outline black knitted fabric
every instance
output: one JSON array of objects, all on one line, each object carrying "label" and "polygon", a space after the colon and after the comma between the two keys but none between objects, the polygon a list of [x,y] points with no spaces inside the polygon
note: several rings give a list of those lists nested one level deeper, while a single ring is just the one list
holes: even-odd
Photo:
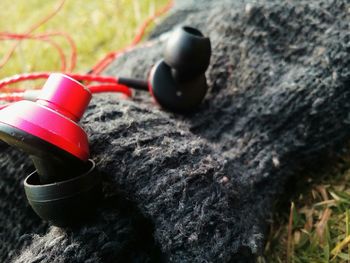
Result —
[{"label": "black knitted fabric", "polygon": [[0,262],[253,262],[263,249],[268,221],[274,211],[274,204],[277,199],[285,197],[286,184],[294,179],[303,180],[299,172],[318,164],[329,152],[340,153],[350,137],[350,5],[347,0],[284,1],[184,1],[178,1],[166,20],[154,30],[150,44],[136,49],[121,57],[106,72],[110,74],[145,78],[151,65],[160,59],[164,34],[175,26],[184,24],[198,27],[203,33],[211,37],[213,53],[207,76],[210,89],[201,107],[188,116],[176,115],[159,109],[147,93],[137,93],[134,100],[123,100],[112,94],[99,95],[95,97],[82,121],[90,139],[91,155],[102,174],[104,198],[95,217],[75,228],[57,228],[41,221],[33,214],[25,200],[22,184],[24,178],[33,168],[30,161],[25,155],[1,143],[0,162],[1,169],[0,192]]}]

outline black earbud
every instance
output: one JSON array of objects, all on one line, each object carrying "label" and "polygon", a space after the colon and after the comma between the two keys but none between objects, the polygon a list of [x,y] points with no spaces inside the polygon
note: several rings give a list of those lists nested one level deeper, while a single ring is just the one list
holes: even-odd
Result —
[{"label": "black earbud", "polygon": [[[210,63],[211,51],[211,46],[210,39],[206,37],[198,30],[191,27],[180,27],[174,30],[166,42],[163,54],[164,58],[154,65],[150,71],[147,80],[143,80],[123,77],[111,77],[108,81],[112,79],[113,84],[121,84],[137,90],[149,91],[159,105],[168,110],[179,113],[187,113],[195,109],[203,100],[208,89],[205,73]],[[35,100],[38,96],[37,91],[30,91],[23,94],[23,99]],[[77,75],[76,78],[82,78],[82,76]],[[99,76],[93,76],[98,79]]]},{"label": "black earbud", "polygon": [[168,110],[180,113],[186,113],[196,108],[202,101],[208,89],[205,74],[210,62],[211,52],[211,46],[210,39],[206,37],[198,30],[194,28],[185,26],[176,29],[169,38],[165,46],[164,53],[164,59],[158,62],[151,70],[149,75],[148,82],[139,80],[124,78],[119,78],[119,83],[129,86],[136,89],[145,90],[149,90],[152,95],[159,104],[164,108]]},{"label": "black earbud", "polygon": [[[38,216],[56,226],[64,227],[79,224],[94,213],[95,209],[101,198],[101,184],[99,176],[95,168],[95,163],[89,159],[85,166],[85,171],[69,179],[45,184],[41,183],[40,176],[37,171],[30,174],[24,181],[24,187],[26,196],[31,206]],[[68,170],[67,163],[64,167]]]}]

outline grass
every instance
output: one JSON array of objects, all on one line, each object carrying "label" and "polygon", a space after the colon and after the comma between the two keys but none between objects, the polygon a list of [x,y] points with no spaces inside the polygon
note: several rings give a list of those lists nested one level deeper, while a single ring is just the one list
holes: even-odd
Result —
[{"label": "grass", "polygon": [[[350,169],[344,171],[332,173],[320,180],[311,182],[307,190],[295,196],[283,213],[277,215],[272,223],[265,250],[265,255],[257,260],[261,263],[270,262],[306,263],[313,262],[350,262]],[[97,1],[67,0],[61,11],[49,22],[34,32],[65,31],[72,36],[78,47],[78,59],[76,71],[84,72],[88,70],[107,52],[118,49],[128,44],[136,33],[136,28],[148,15],[153,14],[156,9],[165,4],[168,0],[111,0]],[[57,54],[50,45],[32,40],[25,40],[20,44],[11,60],[0,71],[0,78],[23,72],[54,70],[60,70],[60,61]],[[24,32],[53,9],[60,1],[28,0],[18,0],[15,5],[13,0],[2,0],[0,12],[1,21],[0,32]],[[14,42],[9,41],[1,41],[0,52],[1,58],[9,49]],[[58,43],[68,50],[68,45],[61,39]],[[350,163],[347,159],[346,163]]]},{"label": "grass", "polygon": [[[168,0],[104,0],[98,1],[66,0],[62,8],[57,15],[33,33],[51,32],[54,31],[64,31],[71,35],[77,45],[78,51],[78,58],[76,72],[82,72],[87,71],[106,53],[123,47],[132,41],[138,27],[146,17],[154,13],[156,9],[165,4]],[[36,40],[24,40],[17,49],[15,53],[8,63],[2,68],[0,68],[0,78],[23,72],[44,71],[50,70],[51,71],[60,69],[60,60],[57,53],[49,44],[40,42]],[[1,0],[0,17],[1,17],[0,32],[9,32],[24,33],[34,24],[51,12],[59,4],[60,0],[51,1],[39,0],[18,0],[14,2],[13,0]],[[13,41],[1,41],[0,50],[0,58],[11,48]],[[57,38],[57,42],[68,52],[69,46],[64,40]]]},{"label": "grass", "polygon": [[294,197],[290,204],[289,213],[284,213],[277,215],[271,225],[270,235],[265,248],[265,256],[258,259],[258,263],[273,262],[301,263],[344,262],[350,262],[350,173],[349,160],[345,159],[337,165],[334,172],[330,172],[326,175],[322,175],[316,180],[314,175],[312,178],[307,176],[308,187]]}]

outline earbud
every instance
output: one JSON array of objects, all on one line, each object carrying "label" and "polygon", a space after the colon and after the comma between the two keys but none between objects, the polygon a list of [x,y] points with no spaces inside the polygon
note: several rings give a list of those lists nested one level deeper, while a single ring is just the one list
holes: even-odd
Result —
[{"label": "earbud", "polygon": [[119,78],[117,82],[137,89],[144,90],[148,89],[158,103],[164,108],[175,112],[184,113],[188,112],[196,108],[202,101],[206,93],[208,88],[205,76],[205,72],[209,65],[211,54],[211,48],[210,39],[206,37],[197,29],[190,27],[180,27],[175,30],[169,38],[165,46],[164,53],[164,59],[158,62],[151,70],[147,82],[139,80],[124,78]]},{"label": "earbud", "polygon": [[149,78],[149,88],[155,99],[161,106],[169,110],[177,112],[188,112],[198,106],[202,101],[208,89],[205,76],[205,72],[209,65],[211,52],[210,40],[204,37],[201,32],[196,29],[189,27],[183,27],[176,30],[169,39],[166,45],[164,55],[164,59],[156,64],[151,71]]},{"label": "earbud", "polygon": [[[149,91],[159,105],[168,110],[180,113],[186,113],[192,111],[201,103],[205,96],[208,88],[206,80],[205,73],[209,65],[211,54],[211,48],[210,39],[206,37],[197,29],[190,27],[180,27],[174,31],[167,41],[164,51],[164,58],[154,65],[150,71],[148,80],[143,80],[121,77],[110,77],[106,76],[73,74],[75,79],[108,83],[108,86],[98,90],[94,90],[90,86],[91,92],[109,92],[111,91],[122,92],[129,96],[132,94],[127,87],[133,88],[139,90]],[[0,82],[0,87],[22,80],[27,80],[45,77],[47,73],[39,73],[20,76],[15,76]],[[35,99],[37,95],[37,91],[26,91],[19,96],[15,94],[15,98],[21,97],[23,99]],[[38,98],[38,102],[42,104],[43,99]],[[79,95],[87,95],[83,93]]]},{"label": "earbud", "polygon": [[82,84],[71,78],[62,74],[52,74],[47,80],[40,94],[35,102],[23,100],[9,105],[0,111],[0,139],[15,147],[28,153],[34,164],[36,171],[29,175],[24,181],[25,191],[30,204],[36,213],[44,219],[50,221],[55,225],[62,226],[77,222],[82,217],[88,214],[99,197],[99,180],[93,161],[89,159],[89,149],[87,136],[85,132],[77,123],[82,116],[91,98],[91,93]]},{"label": "earbud", "polygon": [[[36,213],[44,219],[50,221],[55,225],[62,226],[78,222],[83,217],[89,214],[98,200],[100,192],[100,181],[93,161],[89,159],[89,149],[87,136],[85,132],[77,123],[82,116],[91,99],[91,92],[78,81],[66,75],[56,73],[50,75],[41,91],[24,92],[23,99],[27,95],[32,101],[24,100],[13,103],[0,109],[0,139],[15,147],[28,153],[34,164],[36,171],[30,174],[24,181],[25,192],[30,204]],[[121,91],[122,85],[141,90],[149,90],[156,101],[165,109],[181,113],[186,113],[196,108],[202,101],[208,89],[205,76],[205,72],[209,65],[211,53],[211,46],[209,38],[205,37],[199,30],[191,27],[182,27],[175,30],[169,38],[164,48],[164,59],[155,64],[151,70],[147,81],[128,78],[119,78],[83,75],[76,75],[83,79],[97,80],[121,86],[112,86],[117,91]],[[17,81],[15,78],[2,81],[2,86]],[[37,74],[35,78],[41,78],[46,74]],[[29,79],[35,76],[25,76]]]}]

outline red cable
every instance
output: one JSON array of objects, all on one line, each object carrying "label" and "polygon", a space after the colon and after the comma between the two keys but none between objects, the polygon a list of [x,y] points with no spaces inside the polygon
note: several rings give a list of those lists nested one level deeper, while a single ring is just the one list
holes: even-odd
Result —
[{"label": "red cable", "polygon": [[134,39],[131,44],[131,46],[133,46],[139,43],[142,39],[148,26],[158,17],[167,12],[173,5],[173,0],[169,0],[166,5],[160,8],[152,15],[147,18],[140,27],[139,26],[138,32],[134,38]]},{"label": "red cable", "polygon": [[[109,83],[109,85],[98,85],[92,86],[94,91],[91,92],[103,92],[103,90],[116,92],[121,92],[130,97],[132,94],[129,88],[124,85],[118,84],[118,78],[109,76],[92,75],[88,74],[83,74],[63,73],[74,79],[78,81],[87,81],[92,82],[94,81],[104,83]],[[50,76],[51,72],[40,72],[38,73],[20,74],[0,80],[0,89],[8,85],[23,81],[42,79],[46,79]]]},{"label": "red cable", "polygon": [[[44,79],[48,78],[51,73],[52,72],[37,72],[39,73],[18,74],[1,80],[0,83],[0,89],[8,85],[19,82],[24,81],[40,79]],[[104,82],[118,84],[118,78],[114,77],[106,76],[94,75],[86,74],[64,73],[63,73],[77,80],[78,81],[91,81]]]},{"label": "red cable", "polygon": [[[41,41],[46,42],[52,45],[57,51],[59,55],[61,62],[61,71],[66,71],[66,58],[64,54],[63,49],[55,42],[49,39],[43,38],[41,39],[32,37],[28,35],[28,36],[23,37],[26,39],[40,40]],[[17,38],[4,38],[4,39],[15,40],[19,38]],[[0,40],[2,40],[3,38],[0,37]],[[1,32],[0,35],[1,37]]]},{"label": "red cable", "polygon": [[[148,26],[158,17],[170,9],[174,2],[170,0],[166,5],[159,9],[151,16],[144,21],[130,45],[120,50],[109,53],[93,67],[91,75],[83,74],[78,74],[64,73],[67,75],[79,81],[86,81],[91,82],[93,81],[111,83],[107,85],[100,85],[88,86],[91,90],[92,93],[105,92],[121,92],[128,96],[131,96],[131,90],[126,86],[118,83],[118,78],[102,76],[96,75],[103,71],[109,64],[123,53],[127,52],[142,40]],[[53,17],[62,7],[65,0],[62,0],[57,8],[50,14],[43,19],[38,23],[30,28],[26,34],[22,34],[0,33],[3,38],[10,38],[19,40],[8,54],[8,58],[5,57],[4,62],[0,63],[0,68],[6,63],[11,56],[20,41],[24,39],[37,39],[51,43],[58,51],[62,61],[62,65],[65,65],[65,59],[63,51],[55,42],[51,41],[48,37],[55,36],[62,36],[66,38],[72,50],[70,72],[75,68],[77,53],[75,44],[72,38],[67,34],[63,32],[57,32],[38,35],[31,35],[29,34]],[[0,81],[0,89],[1,89],[8,85],[22,81],[48,78],[51,73],[49,72],[44,72],[40,73],[33,73],[17,75],[4,79]],[[9,99],[13,98],[10,93],[8,96]]]},{"label": "red cable", "polygon": [[[66,0],[61,0],[61,1],[57,7],[49,14],[37,23],[30,27],[25,34],[30,34],[35,30],[48,21],[57,14],[62,7],[65,1]],[[1,68],[6,64],[13,54],[18,45],[19,45],[20,41],[16,42],[9,51],[0,62],[0,68]]]},{"label": "red cable", "polygon": [[132,94],[130,90],[127,86],[118,84],[119,85],[113,85],[109,84],[111,85],[91,85],[86,87],[92,92],[90,93],[94,93],[113,92],[119,92],[124,94],[131,98]]},{"label": "red cable", "polygon": [[[16,34],[10,33],[0,32],[0,40],[4,39],[9,40],[15,40],[20,39],[18,40],[27,39],[34,39],[43,41],[47,41],[48,37],[51,37],[60,36],[65,38],[70,46],[71,50],[70,63],[70,67],[68,71],[71,72],[73,71],[76,65],[77,57],[77,48],[75,43],[71,36],[64,32],[53,32],[36,35],[22,34]],[[62,58],[62,54],[61,57],[61,64],[65,63],[65,56],[63,60]],[[62,52],[59,53],[65,54],[63,52],[61,48],[60,47],[55,49],[60,49]],[[66,71],[65,69],[61,71]]]},{"label": "red cable", "polygon": [[57,51],[60,57],[61,63],[61,71],[66,71],[66,59],[63,51],[61,47],[55,42],[49,39],[42,39],[42,41],[47,42],[53,46]]},{"label": "red cable", "polygon": [[[0,100],[3,101],[13,102],[22,100],[23,98],[24,93],[22,92],[18,92],[18,93],[4,94],[0,94]],[[1,104],[0,106],[2,106]]]},{"label": "red cable", "polygon": [[[127,86],[126,86],[119,84],[106,84],[108,85],[102,84],[104,85],[90,85],[86,87],[94,94],[97,93],[113,92],[117,92],[122,93],[129,97],[133,96],[130,90]],[[10,94],[8,94],[4,93],[0,94],[0,101],[4,101],[13,102],[22,100],[25,93],[26,92],[14,92]]]},{"label": "red cable", "polygon": [[92,72],[94,74],[99,74],[114,60],[121,55],[121,54],[126,52],[139,43],[142,39],[148,26],[158,17],[160,16],[169,10],[173,5],[173,0],[169,0],[167,4],[159,9],[152,15],[147,18],[139,28],[137,33],[133,40],[128,46],[117,51],[111,52],[109,53],[103,58],[93,67]]}]

